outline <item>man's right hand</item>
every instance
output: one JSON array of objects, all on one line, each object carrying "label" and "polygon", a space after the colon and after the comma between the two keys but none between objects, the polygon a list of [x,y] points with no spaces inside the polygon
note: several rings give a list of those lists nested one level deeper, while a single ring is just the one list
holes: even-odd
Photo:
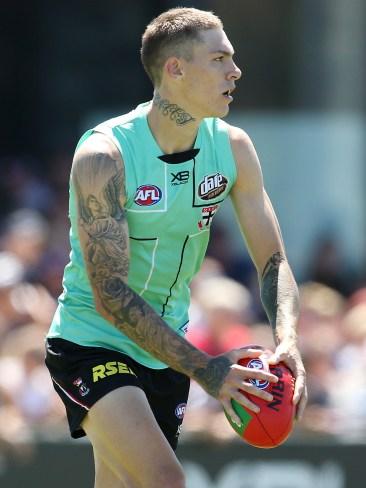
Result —
[{"label": "man's right hand", "polygon": [[241,348],[226,353],[214,359],[223,360],[220,358],[226,358],[230,363],[226,376],[223,377],[223,380],[218,392],[217,398],[222,404],[227,414],[231,417],[233,421],[239,425],[241,424],[240,419],[233,409],[231,401],[233,399],[243,406],[256,413],[258,413],[260,409],[245,393],[256,396],[266,401],[272,401],[273,398],[271,394],[254,386],[249,380],[256,379],[277,383],[278,379],[274,374],[266,371],[242,366],[238,364],[240,359],[249,358],[257,358],[263,354],[263,350],[254,348]]}]

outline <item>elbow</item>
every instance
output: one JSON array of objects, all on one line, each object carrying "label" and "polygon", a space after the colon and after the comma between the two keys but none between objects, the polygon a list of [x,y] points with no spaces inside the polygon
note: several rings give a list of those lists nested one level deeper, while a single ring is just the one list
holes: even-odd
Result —
[{"label": "elbow", "polygon": [[98,314],[104,319],[110,321],[111,321],[111,313],[108,312],[108,309],[106,303],[98,297],[96,297],[95,302],[95,309],[97,313]]},{"label": "elbow", "polygon": [[116,276],[112,276],[108,279],[104,280],[102,284],[93,288],[95,300],[95,308],[97,313],[107,320],[114,322],[119,319],[122,314],[122,311],[131,299],[132,290],[131,289],[124,280]]}]

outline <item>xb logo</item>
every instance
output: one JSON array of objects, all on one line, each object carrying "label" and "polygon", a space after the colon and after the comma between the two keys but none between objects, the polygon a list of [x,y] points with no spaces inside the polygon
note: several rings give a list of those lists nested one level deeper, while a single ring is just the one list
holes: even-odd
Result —
[{"label": "xb logo", "polygon": [[189,179],[189,171],[181,171],[175,174],[173,173],[171,173],[172,178],[171,183],[174,186],[187,183]]}]

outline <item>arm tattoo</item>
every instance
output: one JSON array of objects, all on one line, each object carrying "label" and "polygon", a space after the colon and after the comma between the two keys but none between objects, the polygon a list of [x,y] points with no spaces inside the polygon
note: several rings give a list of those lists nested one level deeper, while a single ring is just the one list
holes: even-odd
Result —
[{"label": "arm tattoo", "polygon": [[231,363],[227,357],[223,356],[219,356],[211,359],[205,368],[197,368],[194,372],[194,376],[196,380],[200,383],[205,383],[206,391],[214,397],[218,397],[219,390],[223,382],[231,367]]},{"label": "arm tattoo", "polygon": [[170,120],[175,121],[177,125],[184,125],[192,121],[197,120],[193,117],[183,109],[176,104],[172,104],[166,99],[162,99],[159,93],[156,92],[153,99],[153,104],[161,111],[164,116],[169,116]]},{"label": "arm tattoo", "polygon": [[261,299],[273,331],[274,338],[277,345],[282,339],[296,340],[296,324],[298,316],[298,294],[297,287],[286,259],[282,254],[278,252],[271,256],[264,269],[261,281]]},{"label": "arm tattoo", "polygon": [[284,259],[280,253],[276,253],[270,258],[265,267],[262,275],[261,290],[261,296],[262,302],[268,317],[270,324],[274,330],[276,326],[277,311],[278,301],[277,302],[279,268],[280,264]]},{"label": "arm tattoo", "polygon": [[123,168],[107,154],[96,154],[83,159],[73,170],[73,182],[78,202],[79,218],[85,260],[96,299],[97,311],[118,329],[151,354],[171,367],[194,378],[213,396],[217,396],[225,377],[228,373],[231,365],[229,359],[221,357],[213,358],[198,350],[169,327],[143,299],[128,286],[127,281],[129,261],[128,254],[128,232],[125,212],[122,206],[124,182]]}]

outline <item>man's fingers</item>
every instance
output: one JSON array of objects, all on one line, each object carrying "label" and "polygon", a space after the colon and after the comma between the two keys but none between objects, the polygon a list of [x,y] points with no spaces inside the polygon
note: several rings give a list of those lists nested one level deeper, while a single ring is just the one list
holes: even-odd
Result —
[{"label": "man's fingers", "polygon": [[225,410],[227,414],[235,424],[236,424],[239,428],[241,424],[241,420],[240,418],[236,413],[232,406],[232,405],[231,401],[227,401],[225,402],[223,401],[222,403]]},{"label": "man's fingers", "polygon": [[252,383],[243,382],[241,389],[246,392],[257,397],[269,402],[273,400],[273,395],[268,392],[264,390],[262,390],[251,384]]},{"label": "man's fingers", "polygon": [[266,371],[253,368],[250,368],[235,364],[230,367],[234,370],[240,371],[244,377],[244,379],[249,378],[262,380],[271,382],[276,383],[278,382],[278,377],[275,375],[271,373]]},{"label": "man's fingers", "polygon": [[260,409],[257,405],[253,402],[244,394],[238,391],[231,395],[233,399],[243,406],[256,413],[259,413]]},{"label": "man's fingers", "polygon": [[298,404],[297,405],[295,417],[297,421],[300,421],[302,417],[307,403],[307,397],[308,399],[306,387],[305,388]]},{"label": "man's fingers", "polygon": [[241,359],[250,358],[256,358],[263,354],[263,349],[261,349],[254,347],[250,347],[252,348],[243,348],[232,351],[233,362],[236,363]]},{"label": "man's fingers", "polygon": [[297,406],[296,411],[296,420],[300,420],[304,412],[307,401],[307,392],[305,380],[305,375],[299,375],[295,382],[295,386],[293,398],[293,403]]},{"label": "man's fingers", "polygon": [[277,364],[282,361],[282,359],[281,355],[274,354],[267,358],[267,360],[268,364],[273,365]]}]

